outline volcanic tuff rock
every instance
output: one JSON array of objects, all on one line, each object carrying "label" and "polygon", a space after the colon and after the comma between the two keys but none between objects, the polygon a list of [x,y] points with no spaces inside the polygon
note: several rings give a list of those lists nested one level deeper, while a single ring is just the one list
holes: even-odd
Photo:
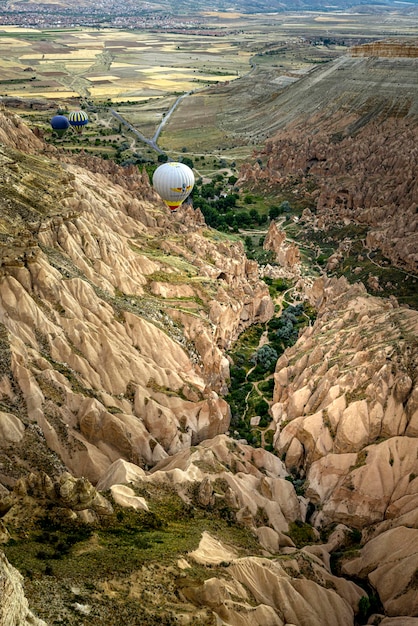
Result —
[{"label": "volcanic tuff rock", "polygon": [[22,584],[23,578],[21,574],[13,567],[10,564],[0,551],[0,626],[47,626],[45,622],[35,617],[29,609],[27,600],[25,597]]},{"label": "volcanic tuff rock", "polygon": [[[306,500],[297,497],[290,481],[284,479],[287,475],[282,462],[270,453],[230,439],[222,434],[188,451],[184,450],[161,462],[146,476],[134,475],[133,467],[126,467],[134,487],[146,490],[149,485],[169,484],[173,486],[188,504],[216,511],[232,521],[231,514],[244,525],[253,528],[269,560],[258,557],[242,558],[236,548],[224,543],[207,532],[203,533],[198,547],[182,559],[183,576],[178,579],[179,597],[200,607],[205,606],[214,611],[225,624],[249,625],[320,624],[353,624],[363,590],[353,583],[332,575],[330,568],[330,553],[343,546],[351,529],[339,525],[325,543],[297,550],[288,533],[290,523],[299,522],[305,517]],[[212,575],[201,584],[190,580],[186,574],[192,560],[212,569]],[[104,484],[108,485],[122,477],[122,464],[119,464],[117,476],[111,467],[103,478]]]},{"label": "volcanic tuff rock", "polygon": [[[345,573],[368,579],[377,591],[388,615],[415,614],[413,592],[418,564],[416,551],[402,549],[417,530],[418,463],[417,313],[390,300],[369,297],[361,284],[351,286],[344,280],[320,279],[305,292],[319,317],[277,361],[272,409],[277,456],[227,438],[230,411],[222,396],[229,380],[229,363],[222,352],[254,321],[266,322],[274,311],[266,286],[259,281],[257,263],[246,260],[242,246],[204,228],[201,214],[189,208],[171,217],[152,191],[146,174],[87,157],[76,163],[67,155],[61,161],[14,116],[0,117],[3,146],[0,151],[1,220],[0,247],[0,491],[3,517],[12,525],[28,504],[47,503],[90,521],[99,515],[111,515],[109,502],[91,485],[112,491],[120,506],[146,509],[149,502],[137,493],[174,487],[183,499],[183,514],[194,509],[214,512],[220,520],[252,530],[266,559],[244,556],[227,546],[228,566],[213,555],[219,539],[204,536],[200,547],[190,553],[204,562],[205,553],[217,562],[205,583],[179,574],[186,563],[166,572],[164,592],[179,602],[172,589],[180,589],[186,600],[210,608],[209,617],[240,624],[352,624],[363,590],[330,572],[330,554],[345,545],[354,527],[362,530],[362,550],[356,557],[343,563]],[[124,579],[102,583],[109,593],[138,598],[157,570],[143,568]],[[309,528],[309,539],[316,544],[299,549],[294,530],[303,528],[306,519],[325,532],[340,522],[337,531],[319,544],[319,530]],[[275,241],[282,238],[273,225],[270,235]]]},{"label": "volcanic tuff rock", "polygon": [[[285,560],[256,558],[236,558],[223,546],[215,546],[211,549],[225,552],[224,575],[232,577],[211,577],[199,586],[182,585],[181,592],[185,597],[198,605],[203,603],[211,608],[222,619],[222,623],[240,626],[281,626],[293,624],[305,624],[311,626],[345,626],[353,623],[353,609],[357,610],[358,603],[362,595],[362,590],[354,584],[339,580],[331,574],[320,560],[302,551]],[[210,545],[210,538],[204,536],[198,549],[190,556],[199,562],[211,562]]]},{"label": "volcanic tuff rock", "polygon": [[287,240],[285,232],[279,229],[275,221],[271,221],[268,231],[263,244],[263,249],[273,251],[275,255],[275,262],[285,268],[293,268],[296,274],[296,267],[301,261],[299,248],[294,243]]},{"label": "volcanic tuff rock", "polygon": [[275,445],[289,469],[307,477],[307,495],[320,506],[316,523],[340,521],[358,528],[402,513],[412,507],[418,482],[407,478],[418,472],[417,457],[418,445],[416,422],[418,418],[417,381],[418,347],[417,343],[418,315],[416,311],[396,306],[390,301],[368,296],[360,285],[349,286],[345,279],[321,281],[312,288],[311,296],[319,307],[318,319],[277,362],[272,412],[277,426]]},{"label": "volcanic tuff rock", "polygon": [[361,578],[367,578],[378,592],[386,612],[389,616],[410,615],[415,617],[418,613],[418,599],[416,590],[417,550],[418,528],[397,528],[388,531],[377,537],[366,544],[357,558],[346,563],[343,567],[344,573]]},{"label": "volcanic tuff rock", "polygon": [[[205,506],[220,508],[229,508],[239,522],[254,528],[267,525],[276,532],[277,545],[292,545],[288,538],[282,535],[289,530],[289,522],[304,519],[306,507],[305,500],[300,501],[296,495],[293,485],[286,479],[287,473],[282,462],[270,453],[262,449],[255,449],[228,438],[224,435],[219,435],[213,439],[202,442],[196,449],[185,450],[157,464],[143,481],[152,483],[165,482],[172,484],[184,499]],[[193,490],[197,483],[199,487],[195,494]]]},{"label": "volcanic tuff rock", "polygon": [[[120,483],[129,482],[135,485],[158,484],[163,483],[174,487],[185,502],[216,509],[229,510],[236,519],[255,530],[262,527],[261,522],[268,525],[261,534],[266,535],[265,530],[271,531],[268,538],[261,539],[261,544],[265,541],[278,550],[280,546],[294,546],[293,542],[284,533],[289,531],[289,522],[305,518],[306,501],[297,497],[293,485],[286,478],[288,474],[282,462],[272,454],[262,449],[256,449],[232,439],[222,434],[212,439],[201,442],[199,446],[184,450],[158,463],[147,475],[133,472],[133,466],[129,467],[125,462],[120,462],[117,474],[112,465],[98,484],[99,489],[108,488]],[[122,463],[127,471],[124,478],[122,467]]]},{"label": "volcanic tuff rock", "polygon": [[321,68],[317,68],[278,95],[271,116],[270,138],[254,163],[243,166],[238,184],[249,188],[293,192],[313,210],[308,221],[315,228],[325,230],[342,223],[361,224],[368,229],[366,244],[370,248],[378,248],[395,264],[415,272],[418,265],[417,247],[418,237],[418,183],[416,175],[418,160],[418,99],[416,43],[401,47],[398,41],[388,41],[355,48],[355,55],[364,54],[364,59],[353,55],[341,57]]},{"label": "volcanic tuff rock", "polygon": [[42,152],[43,144],[14,116],[0,117],[4,145],[0,155],[0,175],[3,237],[0,243],[1,269],[0,311],[2,328],[2,367],[1,390],[5,410],[2,422],[6,438],[2,444],[4,483],[10,485],[25,471],[18,459],[30,458],[29,466],[55,474],[67,467],[73,474],[97,481],[106,468],[119,457],[148,467],[184,447],[225,431],[229,424],[229,408],[218,392],[224,389],[230,370],[221,350],[254,320],[265,321],[274,313],[267,286],[259,281],[256,264],[245,259],[242,246],[203,235],[201,214],[185,210],[186,219],[170,217],[149,186],[148,175],[104,163],[100,171],[98,160],[85,158],[83,169],[66,155],[66,163],[18,151],[25,143],[29,152]]}]

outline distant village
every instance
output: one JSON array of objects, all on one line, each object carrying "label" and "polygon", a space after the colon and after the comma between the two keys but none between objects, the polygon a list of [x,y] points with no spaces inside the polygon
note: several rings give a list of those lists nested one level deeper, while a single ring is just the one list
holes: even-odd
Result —
[{"label": "distant village", "polygon": [[16,4],[14,9],[0,7],[0,25],[18,25],[23,27],[40,29],[55,28],[69,28],[82,26],[89,27],[109,27],[125,29],[151,28],[175,30],[193,29],[197,28],[201,31],[202,27],[198,19],[193,18],[173,16],[164,12],[156,12],[152,6],[142,2],[140,8],[135,0],[126,0],[122,7],[111,0],[103,0],[90,7],[78,7],[76,11],[72,8],[67,8],[54,5],[40,3],[35,5],[25,4]]}]

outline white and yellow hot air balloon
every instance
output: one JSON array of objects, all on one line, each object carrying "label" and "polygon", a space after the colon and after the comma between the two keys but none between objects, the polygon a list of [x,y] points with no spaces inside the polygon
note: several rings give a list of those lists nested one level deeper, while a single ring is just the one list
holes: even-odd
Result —
[{"label": "white and yellow hot air balloon", "polygon": [[195,180],[193,172],[190,167],[180,162],[168,162],[159,166],[155,171],[153,175],[152,182],[154,188],[173,213],[178,208],[190,194],[193,188]]}]

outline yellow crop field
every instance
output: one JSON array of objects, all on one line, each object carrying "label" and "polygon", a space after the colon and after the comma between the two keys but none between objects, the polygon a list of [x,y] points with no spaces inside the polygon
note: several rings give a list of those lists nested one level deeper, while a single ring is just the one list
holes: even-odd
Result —
[{"label": "yellow crop field", "polygon": [[[20,26],[14,26],[2,25],[0,31],[0,35],[2,32],[7,33],[26,33],[28,29]],[[41,31],[37,29],[31,29],[31,32],[35,33],[39,33],[43,31]]]},{"label": "yellow crop field", "polygon": [[243,14],[236,12],[208,11],[203,14],[209,17],[215,17],[221,20],[230,20],[239,18],[244,17],[244,14]]},{"label": "yellow crop field", "polygon": [[62,54],[51,53],[51,54],[46,53],[35,55],[23,55],[19,58],[23,59],[32,57],[33,58],[41,58],[45,63],[49,62],[60,61],[64,61],[76,59],[82,59],[80,60],[90,59],[94,59],[96,55],[101,53],[103,51],[97,48],[95,49],[78,49],[69,50]]},{"label": "yellow crop field", "polygon": [[101,81],[107,81],[120,80],[120,76],[108,75],[101,75],[99,76],[86,76],[87,79],[92,82]]},{"label": "yellow crop field", "polygon": [[7,40],[2,40],[4,41],[0,44],[2,49],[4,48],[4,50],[10,49],[10,46],[23,47],[31,47],[31,46],[30,42],[20,40],[20,39],[16,38],[12,38],[8,37]]},{"label": "yellow crop field", "polygon": [[2,79],[7,82],[7,88],[3,87],[0,80],[0,94],[5,93],[22,97],[30,92],[51,99],[72,97],[101,99],[144,98],[157,94],[166,95],[191,90],[220,81],[230,81],[249,70],[250,52],[238,48],[233,34],[219,38],[164,32],[158,35],[144,31],[125,31],[114,29],[91,30],[83,29],[45,31],[33,29],[6,27],[0,30],[0,67],[9,72]]}]

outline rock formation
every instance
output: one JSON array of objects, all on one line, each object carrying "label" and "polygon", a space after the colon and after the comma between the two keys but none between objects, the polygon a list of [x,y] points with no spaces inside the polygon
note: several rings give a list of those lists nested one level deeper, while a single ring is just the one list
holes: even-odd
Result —
[{"label": "rock formation", "polygon": [[96,482],[113,461],[121,457],[142,466],[151,466],[164,457],[192,444],[228,430],[229,408],[220,396],[230,372],[222,351],[248,324],[268,319],[274,310],[266,285],[259,280],[255,263],[245,260],[242,245],[219,244],[201,234],[201,214],[194,219],[171,221],[163,207],[158,206],[146,176],[105,163],[101,172],[96,159],[85,160],[84,168],[16,151],[24,143],[35,152],[42,145],[14,116],[0,119],[0,125],[8,130],[1,139],[13,148],[3,147],[0,180],[2,188],[2,222],[10,235],[1,243],[2,269],[0,304],[3,342],[2,396],[7,410],[3,416],[5,468],[13,463],[13,472],[2,469],[11,487],[20,473],[18,459],[32,453],[32,468],[55,473],[67,468],[74,474]]},{"label": "rock formation", "polygon": [[416,176],[418,125],[418,92],[415,77],[417,70],[416,40],[405,43],[394,39],[352,48],[348,55],[331,62],[326,69],[318,68],[276,97],[275,110],[271,114],[271,134],[260,153],[254,155],[254,164],[247,163],[243,166],[238,184],[246,188],[280,192],[314,210],[305,218],[313,228],[328,231],[337,225],[361,224],[367,231],[366,242],[368,249],[379,249],[393,264],[415,273],[418,265],[417,248],[417,207],[418,189]]},{"label": "rock formation", "polygon": [[[265,241],[287,273],[297,267],[298,286],[318,315],[276,362],[271,410],[274,454],[228,437],[230,410],[224,398],[230,380],[228,350],[243,330],[257,322],[267,323],[275,309],[256,262],[246,259],[242,245],[214,235],[191,206],[171,217],[150,186],[147,173],[83,155],[77,160],[48,147],[13,114],[0,115],[0,516],[0,540],[16,559],[13,544],[27,544],[37,572],[25,571],[31,609],[73,623],[128,623],[133,613],[138,623],[223,625],[360,625],[372,588],[377,596],[376,620],[388,625],[413,623],[416,607],[418,467],[418,313],[392,299],[370,297],[361,283],[351,285],[344,279],[303,280],[297,246],[288,244],[274,222]],[[412,102],[396,124],[371,122],[349,110],[344,119],[316,113],[317,134],[306,134],[300,118],[266,145],[261,166],[243,168],[242,182],[292,189],[297,178],[299,196],[313,207],[302,214],[315,228],[327,229],[338,219],[368,225],[367,244],[380,247],[392,260],[408,269],[416,267],[416,181],[411,159],[417,147]],[[0,625],[36,623],[23,596],[19,577],[3,558],[0,580],[8,601],[0,600]],[[99,580],[86,582],[102,556],[105,564]],[[344,241],[329,262],[339,264],[344,258]],[[68,561],[80,567],[77,575],[66,570]],[[354,57],[331,69],[353,67]]]},{"label": "rock formation", "polygon": [[300,262],[300,253],[298,247],[293,242],[289,242],[286,237],[286,233],[278,228],[276,222],[272,221],[269,227],[263,246],[264,249],[273,251],[275,256],[275,262],[279,264],[281,267],[293,269],[294,275],[296,275],[296,267]]},{"label": "rock formation", "polygon": [[389,40],[376,41],[365,44],[352,46],[350,49],[350,55],[354,57],[370,57],[393,58],[418,58],[418,40],[395,39],[393,38]]},{"label": "rock formation", "polygon": [[47,626],[45,622],[35,617],[29,609],[27,600],[25,596],[22,583],[23,579],[22,575],[13,567],[10,564],[0,551],[0,626],[12,626],[16,625],[23,626]]}]

